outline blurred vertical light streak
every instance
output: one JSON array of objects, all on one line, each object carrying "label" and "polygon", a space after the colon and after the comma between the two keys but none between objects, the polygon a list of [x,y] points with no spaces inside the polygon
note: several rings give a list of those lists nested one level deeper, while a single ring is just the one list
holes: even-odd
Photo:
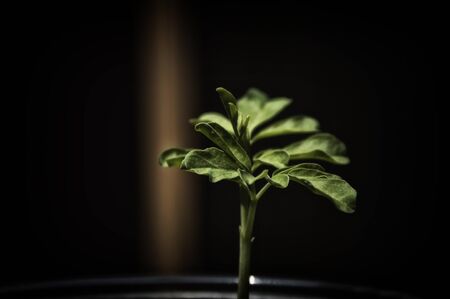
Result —
[{"label": "blurred vertical light streak", "polygon": [[143,165],[142,180],[144,207],[144,260],[146,269],[156,269],[160,273],[178,273],[195,263],[197,220],[196,185],[193,177],[176,169],[164,169],[157,164],[157,157],[161,151],[170,147],[188,147],[193,145],[193,141],[188,138],[192,135],[192,128],[187,121],[192,116],[194,93],[194,75],[192,71],[190,45],[187,38],[191,36],[185,17],[175,1],[156,1],[153,8],[145,18],[143,57],[143,96],[141,102],[142,161]]}]

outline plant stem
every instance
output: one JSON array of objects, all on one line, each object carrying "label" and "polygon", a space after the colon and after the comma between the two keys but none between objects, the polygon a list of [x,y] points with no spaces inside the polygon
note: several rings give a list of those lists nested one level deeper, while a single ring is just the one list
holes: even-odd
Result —
[{"label": "plant stem", "polygon": [[251,242],[250,240],[246,240],[241,237],[240,242],[239,270],[238,293],[238,299],[249,299],[249,286],[250,264],[250,260]]},{"label": "plant stem", "polygon": [[241,224],[241,228],[239,229],[243,229],[242,226],[243,222],[244,224],[247,222],[247,218],[249,202],[249,197],[246,190],[245,191],[243,187],[240,187],[240,210]]},{"label": "plant stem", "polygon": [[257,194],[256,196],[256,200],[259,200],[266,191],[268,190],[271,185],[270,183],[266,183],[260,190]]},{"label": "plant stem", "polygon": [[250,267],[252,236],[254,224],[257,202],[254,187],[251,191],[251,195],[247,206],[240,205],[245,210],[241,215],[240,245],[239,266],[238,296],[238,299],[249,299],[249,287]]}]

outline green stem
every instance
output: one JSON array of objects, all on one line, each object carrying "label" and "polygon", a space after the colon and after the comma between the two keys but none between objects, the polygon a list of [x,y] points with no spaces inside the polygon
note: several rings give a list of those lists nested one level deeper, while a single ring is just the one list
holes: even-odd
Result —
[{"label": "green stem", "polygon": [[267,190],[268,190],[271,185],[270,183],[266,183],[260,190],[257,194],[256,197],[257,202]]},{"label": "green stem", "polygon": [[[250,266],[251,252],[252,236],[254,224],[257,202],[254,187],[251,191],[251,195],[250,197],[248,206],[245,207],[245,211],[241,215],[240,245],[239,266],[238,296],[238,299],[249,299],[249,288]],[[246,217],[241,217],[244,215]]]},{"label": "green stem", "polygon": [[240,211],[241,221],[241,225],[240,229],[244,229],[241,227],[247,222],[247,218],[249,202],[249,197],[247,191],[241,186],[239,192],[240,190]]}]

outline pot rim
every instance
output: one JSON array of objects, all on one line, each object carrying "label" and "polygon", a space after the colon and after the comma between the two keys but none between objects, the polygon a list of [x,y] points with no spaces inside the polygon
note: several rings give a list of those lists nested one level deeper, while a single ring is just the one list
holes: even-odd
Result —
[{"label": "pot rim", "polygon": [[[231,276],[209,275],[173,275],[169,276],[141,276],[119,277],[109,277],[69,279],[21,284],[3,287],[0,288],[0,294],[12,296],[22,295],[32,293],[62,293],[74,290],[86,292],[93,291],[118,290],[122,291],[139,289],[149,291],[174,288],[179,289],[189,288],[192,289],[214,289],[218,288],[222,291],[234,291],[237,286],[238,278]],[[276,278],[261,276],[250,276],[251,291],[257,292],[271,290],[280,290],[293,293],[300,292],[310,294],[340,294],[367,295],[373,298],[387,298],[420,299],[417,297],[413,296],[397,291],[373,288],[373,287],[336,283],[323,281],[280,278]]]}]

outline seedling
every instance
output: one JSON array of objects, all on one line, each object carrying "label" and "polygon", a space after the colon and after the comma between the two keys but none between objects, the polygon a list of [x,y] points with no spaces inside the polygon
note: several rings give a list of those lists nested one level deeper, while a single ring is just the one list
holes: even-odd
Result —
[{"label": "seedling", "polygon": [[[337,175],[326,172],[323,166],[309,161],[324,161],[329,163],[343,165],[349,163],[344,143],[331,134],[319,132],[319,122],[310,116],[299,115],[283,119],[259,129],[258,128],[272,119],[291,103],[291,99],[280,97],[271,99],[263,92],[254,88],[249,89],[245,95],[238,100],[225,88],[216,88],[227,116],[214,112],[208,112],[191,121],[196,131],[201,133],[217,146],[204,149],[190,149],[174,148],[164,151],[158,160],[163,167],[178,167],[184,170],[209,177],[210,181],[214,183],[224,180],[235,182],[240,187],[240,224],[239,228],[240,244],[238,292],[238,299],[249,299],[250,260],[253,229],[257,204],[270,187],[285,189],[291,181],[302,185],[316,194],[329,199],[341,211],[347,213],[354,212],[356,192],[347,182]],[[306,138],[281,148],[270,148],[252,155],[252,145],[263,139],[292,134],[306,135]],[[257,181],[263,181],[262,187],[258,190],[256,185]]]}]

